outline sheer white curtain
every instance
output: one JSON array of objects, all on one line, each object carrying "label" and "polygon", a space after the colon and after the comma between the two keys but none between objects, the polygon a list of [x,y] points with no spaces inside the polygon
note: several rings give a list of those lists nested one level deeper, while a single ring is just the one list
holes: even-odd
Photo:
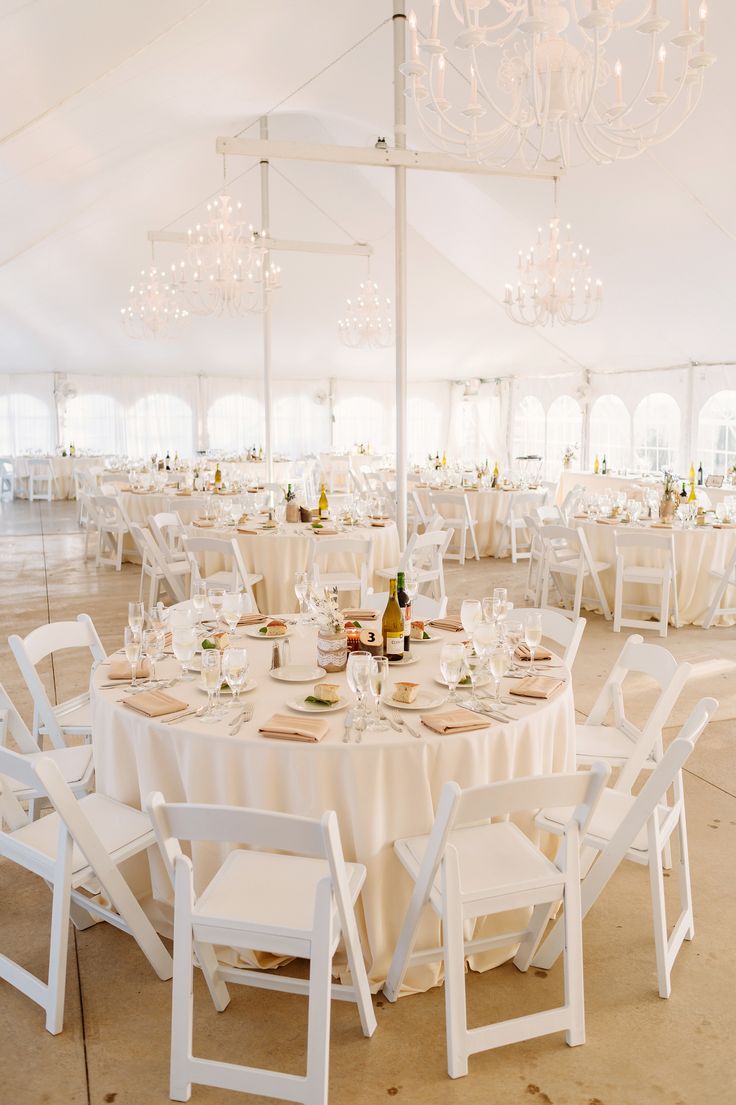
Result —
[{"label": "sheer white curtain", "polygon": [[0,455],[20,455],[31,452],[53,453],[57,443],[57,426],[53,376],[49,374],[0,376]]},{"label": "sheer white curtain", "polygon": [[97,454],[123,454],[127,452],[126,409],[113,395],[92,391],[79,393],[68,397],[64,403],[63,424],[63,444],[74,443],[75,449]]},{"label": "sheer white curtain", "polygon": [[295,459],[301,456],[323,452],[329,448],[330,436],[329,407],[328,399],[329,381],[325,380],[308,381],[274,381],[273,428],[273,453]]},{"label": "sheer white curtain", "polygon": [[386,381],[367,380],[363,381],[351,381],[337,380],[334,386],[334,408],[333,447],[339,451],[351,451],[359,444],[368,445],[375,454],[391,453],[395,451],[395,422],[392,385]]}]

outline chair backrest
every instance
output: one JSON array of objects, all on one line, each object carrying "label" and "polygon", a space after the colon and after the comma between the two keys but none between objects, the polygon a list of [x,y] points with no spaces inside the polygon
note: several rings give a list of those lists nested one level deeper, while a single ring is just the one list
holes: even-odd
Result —
[{"label": "chair backrest", "polygon": [[174,559],[179,552],[179,560],[184,553],[180,542],[187,532],[177,511],[168,511],[149,516],[149,528],[165,560]]},{"label": "chair backrest", "polygon": [[32,479],[45,481],[53,479],[53,468],[49,459],[44,458],[42,459],[33,459],[28,462],[28,467],[29,475]]},{"label": "chair backrest", "polygon": [[408,495],[409,501],[413,506],[417,522],[426,527],[429,517],[424,508],[419,494],[416,488],[410,488]]},{"label": "chair backrest", "polygon": [[540,526],[538,530],[539,536],[545,547],[546,552],[552,564],[572,554],[576,557],[582,555],[581,532],[576,528],[560,525],[551,524],[551,525]]},{"label": "chair backrest", "polygon": [[[429,596],[418,594],[412,599],[412,620],[418,620],[427,621],[444,616],[446,612],[448,601],[446,596],[439,600]],[[381,613],[385,610],[389,596],[389,592],[373,592],[366,596],[365,606],[370,609]]]},{"label": "chair backrest", "polygon": [[432,491],[428,495],[433,508],[440,508],[439,512],[449,521],[465,519],[466,515],[467,499],[466,493],[461,490],[440,492]]},{"label": "chair backrest", "polygon": [[17,747],[22,754],[34,753],[38,751],[38,746],[34,740],[32,735],[4,687],[0,683],[0,746],[7,746],[8,738],[12,738]]},{"label": "chair backrest", "polygon": [[71,648],[89,648],[94,662],[100,662],[106,658],[106,653],[89,615],[80,614],[75,621],[49,623],[38,627],[24,638],[12,633],[8,641],[34,702],[34,733],[38,733],[39,721],[43,723],[54,746],[58,748],[65,748],[63,733],[37,669],[39,663],[54,652]]},{"label": "chair backrest", "polygon": [[327,860],[344,933],[348,931],[350,904],[347,874],[335,811],[326,811],[319,820],[286,814],[233,806],[166,803],[161,792],[153,792],[144,804],[151,818],[158,843],[172,882],[177,859],[184,855],[180,841],[223,843],[247,846],[260,851],[285,853]]},{"label": "chair backrest", "polygon": [[241,551],[235,538],[225,538],[184,536],[182,544],[189,559],[192,571],[192,582],[199,579],[206,583],[207,577],[200,568],[198,556],[205,554],[214,554],[225,559],[228,571],[232,573],[231,590],[243,590],[248,594],[253,603],[253,609],[257,608]]},{"label": "chair backrest", "polygon": [[542,524],[566,524],[565,520],[559,507],[552,505],[542,505],[534,508],[538,521]]},{"label": "chair backrest", "polygon": [[614,543],[617,556],[625,549],[643,549],[659,551],[669,556],[674,566],[674,533],[665,534],[648,532],[644,530],[630,531],[624,531],[617,528],[614,531]]},{"label": "chair backrest", "polygon": [[513,492],[509,508],[509,516],[515,520],[523,520],[525,515],[532,514],[534,510],[538,509],[544,505],[546,498],[546,492]]},{"label": "chair backrest", "polygon": [[109,525],[115,527],[123,525],[129,526],[128,519],[118,498],[114,485],[106,485],[106,490],[100,489],[100,493],[96,493],[90,497],[95,507],[99,521],[103,525]]},{"label": "chair backrest", "polygon": [[574,663],[587,622],[585,618],[572,619],[561,612],[547,608],[538,609],[524,608],[518,608],[513,610],[512,619],[525,625],[530,615],[535,614],[541,615],[543,638],[552,641],[563,648],[562,658],[566,665],[571,668]]},{"label": "chair backrest", "polygon": [[169,559],[165,558],[150,531],[136,523],[131,522],[129,529],[141,557],[142,569],[145,573],[147,565],[155,572],[161,573],[175,602],[185,601],[186,597],[184,588],[179,578],[169,570]]},{"label": "chair backrest", "polygon": [[361,582],[361,601],[367,591],[368,585],[373,572],[373,544],[369,538],[313,537],[310,538],[307,566],[307,571],[311,575],[322,570],[329,573],[329,563],[332,558],[339,556],[353,557],[357,562]]},{"label": "chair backrest", "polygon": [[[610,709],[613,714],[614,724],[621,729],[635,742],[631,756],[617,778],[616,789],[629,790],[661,735],[664,726],[692,670],[692,665],[686,662],[678,663],[670,652],[663,646],[646,642],[640,634],[633,634],[626,641],[593,706],[587,720],[589,725],[602,725]],[[637,727],[626,717],[623,687],[626,676],[632,673],[645,674],[657,684],[659,692],[649,715],[642,728]]]},{"label": "chair backrest", "polygon": [[585,492],[582,485],[575,485],[566,495],[561,505],[560,510],[565,524],[569,524],[577,508],[584,496]]}]

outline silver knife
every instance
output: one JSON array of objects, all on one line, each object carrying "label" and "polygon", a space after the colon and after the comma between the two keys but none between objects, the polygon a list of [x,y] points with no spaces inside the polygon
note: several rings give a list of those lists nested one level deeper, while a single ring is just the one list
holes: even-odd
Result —
[{"label": "silver knife", "polygon": [[380,720],[385,721],[397,732],[401,732],[401,725],[384,710],[380,716]]},{"label": "silver knife", "polygon": [[348,744],[354,720],[354,709],[350,709],[345,717],[344,724],[343,742]]}]

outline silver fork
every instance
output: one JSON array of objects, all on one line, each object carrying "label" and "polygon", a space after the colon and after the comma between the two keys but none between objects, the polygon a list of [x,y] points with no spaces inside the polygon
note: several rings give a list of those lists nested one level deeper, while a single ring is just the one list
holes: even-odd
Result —
[{"label": "silver fork", "polygon": [[230,726],[230,735],[237,735],[243,725],[251,721],[253,716],[254,709],[253,705],[250,704],[245,706],[236,722]]}]

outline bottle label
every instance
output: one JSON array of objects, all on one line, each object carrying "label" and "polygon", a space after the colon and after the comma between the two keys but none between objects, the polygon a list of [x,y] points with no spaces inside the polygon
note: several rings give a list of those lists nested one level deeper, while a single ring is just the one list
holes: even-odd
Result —
[{"label": "bottle label", "polygon": [[403,634],[393,635],[387,634],[386,639],[385,652],[387,657],[397,660],[402,658],[404,653],[404,645]]}]

